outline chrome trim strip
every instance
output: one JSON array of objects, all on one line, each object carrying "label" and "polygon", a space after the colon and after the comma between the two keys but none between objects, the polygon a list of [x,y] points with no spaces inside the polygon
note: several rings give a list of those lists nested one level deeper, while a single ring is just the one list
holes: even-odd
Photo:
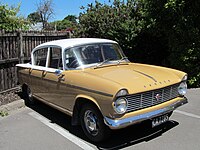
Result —
[{"label": "chrome trim strip", "polygon": [[58,110],[59,110],[64,113],[69,115],[72,116],[73,112],[63,107],[57,105],[49,101],[44,100],[44,99],[39,96],[35,95],[33,95],[33,97],[42,102]]},{"label": "chrome trim strip", "polygon": [[155,82],[157,82],[157,80],[151,76],[142,72],[136,70],[132,70],[147,77],[151,79]]},{"label": "chrome trim strip", "polygon": [[183,99],[176,102],[161,109],[160,109],[146,113],[135,116],[128,118],[127,118],[120,120],[114,120],[107,117],[104,117],[104,121],[106,125],[110,127],[112,129],[118,129],[126,127],[139,122],[153,118],[157,116],[158,116],[168,113],[185,104],[188,103],[187,98],[184,97]]},{"label": "chrome trim strip", "polygon": [[82,87],[77,86],[75,85],[67,84],[68,87],[73,88],[74,88],[85,91],[97,94],[109,97],[113,97],[113,95],[111,94],[106,93],[99,91],[94,90]]}]

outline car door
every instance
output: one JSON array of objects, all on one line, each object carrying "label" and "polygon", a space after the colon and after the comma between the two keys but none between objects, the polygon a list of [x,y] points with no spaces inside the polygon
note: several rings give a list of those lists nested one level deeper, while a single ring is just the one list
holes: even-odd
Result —
[{"label": "car door", "polygon": [[30,83],[30,87],[34,95],[40,98],[45,98],[45,96],[47,93],[47,91],[45,87],[44,89],[43,82],[43,78],[45,71],[44,71],[46,68],[46,63],[48,51],[48,47],[45,47],[34,50],[33,55],[34,62],[33,60],[32,65],[35,66],[31,69],[29,69]]},{"label": "car door", "polygon": [[62,51],[63,50],[59,47],[51,47],[49,48],[47,64],[48,68],[45,72],[43,76],[43,85],[47,92],[47,95],[45,95],[45,99],[50,103],[54,104],[70,111],[72,110],[72,103],[73,99],[71,94],[70,89],[68,86],[69,80],[68,82],[67,73],[68,75],[67,71],[63,71]]}]

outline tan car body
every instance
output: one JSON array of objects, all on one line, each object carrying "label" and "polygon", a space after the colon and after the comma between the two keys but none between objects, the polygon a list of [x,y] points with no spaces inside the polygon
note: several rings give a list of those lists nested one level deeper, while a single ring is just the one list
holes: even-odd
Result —
[{"label": "tan car body", "polygon": [[[114,120],[120,120],[127,119],[132,117],[137,116],[165,108],[177,103],[181,103],[179,105],[186,103],[186,98],[182,96],[178,97],[154,106],[122,114],[116,113],[113,107],[115,99],[116,93],[122,89],[127,89],[129,95],[144,92],[162,88],[179,83],[180,84],[186,73],[176,70],[163,67],[154,66],[135,63],[122,63],[120,64],[108,64],[98,68],[94,67],[87,68],[78,70],[65,70],[59,75],[57,75],[53,72],[35,68],[31,67],[22,66],[18,65],[19,69],[18,73],[19,79],[20,84],[25,84],[29,86],[33,94],[37,99],[42,101],[64,112],[73,117],[76,117],[75,108],[76,103],[85,100],[90,101],[97,106],[104,117]],[[113,129],[116,129],[128,126],[129,124],[119,125],[113,126],[105,121],[105,123]],[[175,108],[171,108],[164,113],[173,111],[176,107],[172,106]],[[130,125],[146,119],[134,121],[130,123]]]}]

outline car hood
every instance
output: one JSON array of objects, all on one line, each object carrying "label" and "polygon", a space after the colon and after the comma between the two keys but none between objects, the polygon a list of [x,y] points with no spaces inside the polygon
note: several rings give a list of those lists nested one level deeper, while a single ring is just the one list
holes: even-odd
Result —
[{"label": "car hood", "polygon": [[88,73],[92,75],[99,76],[97,77],[103,78],[116,83],[120,85],[122,89],[123,88],[125,88],[129,91],[130,95],[132,93],[137,93],[151,90],[160,88],[171,85],[176,83],[181,82],[182,77],[184,76],[184,73],[179,71],[163,67],[161,67],[150,65],[138,64],[132,63],[128,63],[130,64],[110,65],[109,65],[97,68],[90,69],[86,71]]}]

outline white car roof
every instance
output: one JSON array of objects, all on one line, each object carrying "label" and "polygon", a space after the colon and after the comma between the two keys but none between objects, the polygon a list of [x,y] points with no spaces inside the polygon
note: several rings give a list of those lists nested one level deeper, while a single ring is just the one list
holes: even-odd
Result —
[{"label": "white car roof", "polygon": [[72,39],[68,39],[56,40],[48,42],[38,45],[35,49],[37,49],[41,47],[48,46],[58,46],[62,48],[63,49],[64,49],[80,45],[88,44],[97,43],[118,43],[115,41],[110,40],[106,39],[92,38],[70,38]]}]

